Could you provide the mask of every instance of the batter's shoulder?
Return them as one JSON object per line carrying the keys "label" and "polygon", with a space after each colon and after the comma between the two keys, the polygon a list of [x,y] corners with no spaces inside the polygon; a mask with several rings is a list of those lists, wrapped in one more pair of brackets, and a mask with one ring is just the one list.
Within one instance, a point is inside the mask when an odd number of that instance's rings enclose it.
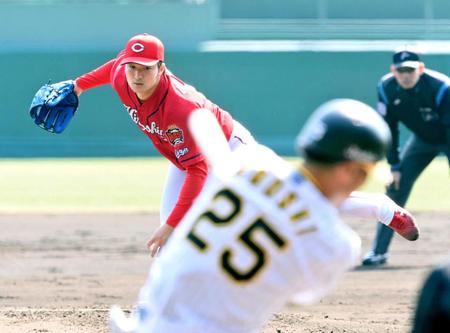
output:
{"label": "batter's shoulder", "polygon": [[261,144],[253,144],[249,145],[244,145],[232,152],[236,159],[247,169],[259,170],[269,172],[274,174],[281,179],[285,178],[293,169],[292,165],[274,152],[273,150],[266,146]]}

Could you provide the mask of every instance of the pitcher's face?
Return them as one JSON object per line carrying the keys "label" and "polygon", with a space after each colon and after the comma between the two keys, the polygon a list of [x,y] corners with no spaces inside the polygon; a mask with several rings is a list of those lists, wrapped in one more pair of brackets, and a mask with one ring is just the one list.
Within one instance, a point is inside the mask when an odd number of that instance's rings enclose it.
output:
{"label": "pitcher's face", "polygon": [[162,68],[163,64],[159,68],[157,64],[150,66],[145,66],[140,64],[134,63],[127,63],[125,68],[126,78],[129,86],[136,94],[141,100],[145,100],[150,97],[153,92],[156,88],[159,82],[161,76],[163,72]]}

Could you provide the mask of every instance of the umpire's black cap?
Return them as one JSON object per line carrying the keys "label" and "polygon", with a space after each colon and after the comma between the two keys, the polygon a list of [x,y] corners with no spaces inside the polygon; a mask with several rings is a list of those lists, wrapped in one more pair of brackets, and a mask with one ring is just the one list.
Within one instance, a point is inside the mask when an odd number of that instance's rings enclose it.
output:
{"label": "umpire's black cap", "polygon": [[420,59],[419,55],[415,52],[408,50],[403,50],[395,53],[394,52],[393,59],[393,63],[396,68],[408,67],[409,68],[418,68],[420,65]]}

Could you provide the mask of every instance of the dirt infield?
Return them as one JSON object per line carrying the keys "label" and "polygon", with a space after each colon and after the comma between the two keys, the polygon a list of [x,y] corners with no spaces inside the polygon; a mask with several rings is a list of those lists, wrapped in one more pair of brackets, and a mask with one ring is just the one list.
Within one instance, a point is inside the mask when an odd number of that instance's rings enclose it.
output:
{"label": "dirt infield", "polygon": [[[139,289],[144,283],[151,260],[145,252],[145,241],[157,224],[157,215],[39,215],[6,215],[0,216],[0,333],[30,332],[107,332],[105,321],[108,308],[115,303],[129,310],[135,301]],[[426,274],[432,266],[444,260],[449,253],[450,214],[416,213],[422,232],[421,239],[416,242],[409,242],[397,237],[393,244],[390,264],[383,269],[375,270],[356,269],[348,273],[336,290],[316,305],[308,307],[288,306],[268,323],[263,333],[318,332],[409,332],[418,290]],[[351,220],[350,224],[362,236],[364,252],[369,247],[375,226],[370,222]]]}

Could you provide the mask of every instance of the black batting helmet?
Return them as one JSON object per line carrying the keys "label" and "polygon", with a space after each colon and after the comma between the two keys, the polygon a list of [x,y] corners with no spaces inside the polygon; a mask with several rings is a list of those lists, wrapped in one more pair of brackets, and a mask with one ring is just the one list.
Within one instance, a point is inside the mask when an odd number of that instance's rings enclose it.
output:
{"label": "black batting helmet", "polygon": [[350,161],[367,162],[372,163],[384,158],[385,154],[391,143],[391,136],[389,128],[382,118],[369,106],[361,102],[350,99],[335,99],[319,106],[308,120],[303,129],[298,136],[297,141],[297,147],[302,154],[308,159],[325,163],[333,163],[345,161]]}

